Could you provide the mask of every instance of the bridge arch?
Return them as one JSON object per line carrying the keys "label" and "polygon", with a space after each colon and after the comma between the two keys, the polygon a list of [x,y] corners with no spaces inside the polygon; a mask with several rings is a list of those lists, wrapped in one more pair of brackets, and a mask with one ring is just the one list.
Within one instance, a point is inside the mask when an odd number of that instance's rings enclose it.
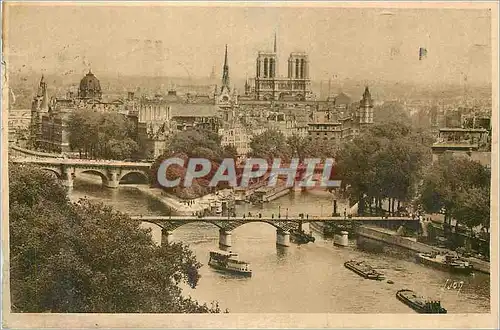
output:
{"label": "bridge arch", "polygon": [[148,184],[149,182],[149,175],[144,172],[145,171],[137,170],[130,170],[126,171],[122,171],[120,176],[117,180],[121,183],[125,183],[130,180],[133,181],[141,181],[139,182],[133,182],[135,183]]}
{"label": "bridge arch", "polygon": [[245,221],[239,221],[232,224],[234,225],[231,226],[233,230],[243,226],[250,223],[263,223],[268,224],[275,228],[276,229],[284,230],[288,230],[288,229],[284,227],[288,227],[277,222],[271,221],[262,220],[252,219],[253,220]]}
{"label": "bridge arch", "polygon": [[60,179],[62,178],[62,174],[60,170],[54,168],[48,167],[41,167],[40,169],[44,171],[49,172],[53,174],[58,178],[56,179]]}
{"label": "bridge arch", "polygon": [[206,220],[186,221],[174,221],[176,220],[168,221],[158,221],[143,219],[136,219],[139,221],[156,225],[157,226],[161,229],[164,229],[169,231],[173,231],[185,225],[197,223],[207,223],[212,225],[218,228],[219,229],[227,229],[226,227],[221,224],[220,224],[215,221]]}
{"label": "bridge arch", "polygon": [[109,180],[105,172],[95,169],[78,169],[75,171],[79,174],[89,174],[93,175],[98,176],[101,178],[103,184],[107,184],[108,180]]}

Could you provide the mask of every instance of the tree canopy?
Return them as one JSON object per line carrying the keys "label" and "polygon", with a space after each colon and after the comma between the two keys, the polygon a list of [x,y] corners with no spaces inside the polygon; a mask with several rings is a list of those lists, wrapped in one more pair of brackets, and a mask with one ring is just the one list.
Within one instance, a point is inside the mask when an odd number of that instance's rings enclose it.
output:
{"label": "tree canopy", "polygon": [[[221,147],[221,137],[216,133],[206,130],[188,130],[179,132],[173,136],[168,146],[163,154],[156,159],[151,168],[152,185],[160,187],[167,192],[174,194],[180,198],[191,199],[205,195],[211,191],[211,189],[208,184],[218,169],[223,159],[228,158],[236,160],[237,156],[237,152],[235,148],[231,146]],[[196,178],[190,187],[185,187],[183,181],[187,169],[189,158],[201,158],[208,159],[211,163],[211,172],[202,178]],[[158,171],[162,162],[169,158],[180,158],[184,160],[184,166],[172,165],[167,168],[166,176],[168,180],[182,179],[179,186],[170,188],[158,186],[157,177]],[[227,187],[227,182],[221,182],[216,188],[221,189]]]}
{"label": "tree canopy", "polygon": [[111,112],[99,112],[86,109],[83,109],[72,112],[68,121],[69,141],[71,149],[91,158],[110,159],[122,160],[133,157],[138,150],[138,145],[135,139],[136,134],[134,124],[122,114]]}
{"label": "tree canopy", "polygon": [[338,144],[329,140],[314,140],[307,137],[303,137],[296,135],[291,135],[286,141],[289,148],[292,157],[296,157],[303,161],[306,158],[320,158],[324,159],[329,158],[334,158],[336,153],[338,150]]}
{"label": "tree canopy", "polygon": [[382,200],[391,199],[393,204],[389,209],[394,209],[394,200],[409,202],[415,193],[415,189],[421,177],[424,166],[430,162],[430,149],[423,144],[416,133],[412,131],[411,127],[402,123],[396,125],[388,123],[374,125],[365,133],[344,144],[340,149],[336,156],[337,171],[350,197],[359,202],[359,212],[363,213],[366,199],[371,207],[373,198],[380,204]]}
{"label": "tree canopy", "polygon": [[270,160],[274,158],[280,158],[282,162],[287,161],[291,158],[292,152],[291,148],[287,143],[285,135],[281,132],[277,130],[268,130],[264,132],[253,137],[250,143],[251,151],[249,155],[250,157],[259,158]]}
{"label": "tree canopy", "polygon": [[193,287],[197,285],[199,278],[198,270],[201,266],[187,247],[180,243],[155,246],[150,231],[142,228],[138,221],[132,221],[129,216],[115,211],[109,207],[84,200],[73,204],[67,199],[65,189],[47,172],[31,167],[9,164],[10,192],[9,196],[10,246],[10,279],[12,308],[13,312],[98,313],[197,313],[220,312],[218,306],[208,307],[183,296],[179,285],[183,282]]}
{"label": "tree canopy", "polygon": [[425,211],[431,213],[443,213],[447,220],[455,219],[459,222],[462,222],[470,228],[481,225],[485,227],[489,227],[490,212],[490,181],[491,175],[490,170],[479,163],[464,157],[454,157],[451,155],[446,154],[441,157],[432,165],[423,179],[420,191],[418,202]]}

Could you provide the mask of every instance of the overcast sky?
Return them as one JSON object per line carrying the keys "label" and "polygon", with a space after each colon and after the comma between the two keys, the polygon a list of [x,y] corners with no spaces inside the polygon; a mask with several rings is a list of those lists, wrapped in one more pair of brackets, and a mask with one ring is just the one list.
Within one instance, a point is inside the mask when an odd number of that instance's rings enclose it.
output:
{"label": "overcast sky", "polygon": [[[286,74],[286,61],[291,51],[306,51],[310,56],[310,77],[317,80],[335,76],[339,79],[374,80],[381,79],[409,82],[461,82],[466,74],[469,82],[489,82],[491,78],[491,51],[490,12],[486,10],[426,9],[306,8],[289,8],[227,7],[136,6],[128,7],[84,5],[77,6],[59,5],[17,5],[8,9],[8,55],[7,60],[9,69],[21,73],[25,70],[65,73],[83,73],[90,66],[96,75],[108,73],[180,76],[208,76],[215,65],[217,76],[221,76],[224,47],[228,43],[230,72],[231,76],[241,78],[254,76],[257,50],[271,50],[276,30],[279,58],[279,74]],[[428,58],[419,62],[418,54],[419,46],[428,49]]]}

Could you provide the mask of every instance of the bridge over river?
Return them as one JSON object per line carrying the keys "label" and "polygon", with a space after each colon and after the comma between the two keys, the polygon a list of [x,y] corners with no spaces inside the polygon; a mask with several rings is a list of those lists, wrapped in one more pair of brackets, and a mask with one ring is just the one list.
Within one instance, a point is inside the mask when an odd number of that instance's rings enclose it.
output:
{"label": "bridge over river", "polygon": [[276,244],[282,246],[290,246],[290,230],[295,229],[300,229],[303,223],[320,222],[343,222],[352,221],[366,224],[385,225],[389,222],[399,225],[417,221],[419,220],[407,217],[343,217],[339,216],[331,217],[323,217],[291,216],[283,217],[265,216],[251,217],[209,216],[205,217],[189,216],[157,216],[141,215],[139,216],[132,216],[130,219],[154,224],[158,226],[162,229],[162,235],[161,240],[162,244],[172,242],[174,230],[186,224],[200,222],[212,224],[219,228],[219,245],[222,247],[231,247],[232,243],[231,239],[233,230],[247,223],[258,222],[270,224],[276,228],[277,237]]}

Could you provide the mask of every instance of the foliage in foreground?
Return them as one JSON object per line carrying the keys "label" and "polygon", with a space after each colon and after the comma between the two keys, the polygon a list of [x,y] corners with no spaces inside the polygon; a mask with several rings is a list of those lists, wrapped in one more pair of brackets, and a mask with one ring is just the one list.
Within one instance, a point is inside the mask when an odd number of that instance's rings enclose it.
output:
{"label": "foliage in foreground", "polygon": [[10,194],[10,279],[12,308],[13,312],[96,313],[207,313],[220,312],[217,303],[210,308],[182,295],[180,284],[185,283],[194,288],[200,280],[198,270],[201,266],[187,247],[179,243],[159,247],[154,244],[149,230],[142,229],[139,222],[133,221],[127,216],[101,204],[94,204],[84,200],[73,204],[67,199],[65,189],[49,174],[37,169],[9,164]]}

